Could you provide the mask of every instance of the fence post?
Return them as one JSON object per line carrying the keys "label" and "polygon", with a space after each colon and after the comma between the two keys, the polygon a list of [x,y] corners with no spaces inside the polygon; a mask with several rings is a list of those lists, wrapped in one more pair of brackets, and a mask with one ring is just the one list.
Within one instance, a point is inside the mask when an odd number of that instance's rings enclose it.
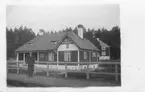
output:
{"label": "fence post", "polygon": [[90,78],[89,73],[89,61],[87,64],[87,68],[86,79],[89,79]]}
{"label": "fence post", "polygon": [[19,61],[17,61],[17,74],[19,74]]}
{"label": "fence post", "polygon": [[69,77],[67,75],[67,63],[65,63],[65,78]]}
{"label": "fence post", "polygon": [[47,76],[49,76],[49,64],[47,62]]}
{"label": "fence post", "polygon": [[118,81],[118,66],[119,65],[115,64],[115,80]]}

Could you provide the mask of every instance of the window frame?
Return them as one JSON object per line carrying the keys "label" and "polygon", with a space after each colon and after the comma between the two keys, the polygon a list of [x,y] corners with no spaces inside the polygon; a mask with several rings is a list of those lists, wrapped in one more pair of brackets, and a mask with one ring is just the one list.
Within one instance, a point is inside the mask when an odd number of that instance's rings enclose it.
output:
{"label": "window frame", "polygon": [[40,53],[40,58],[44,58],[44,53]]}
{"label": "window frame", "polygon": [[106,51],[102,51],[101,54],[102,56],[106,56]]}
{"label": "window frame", "polygon": [[69,48],[69,44],[67,42],[66,47],[67,48]]}
{"label": "window frame", "polygon": [[104,46],[102,46],[102,50],[106,50],[106,47]]}
{"label": "window frame", "polygon": [[54,53],[52,52],[51,51],[48,55],[48,60],[50,61],[54,61]]}
{"label": "window frame", "polygon": [[[92,52],[92,57],[96,57],[96,55],[97,57],[96,52]],[[94,54],[95,54],[95,55],[94,56]]]}
{"label": "window frame", "polygon": [[71,61],[71,52],[69,51],[65,51],[64,54],[64,61]]}
{"label": "window frame", "polygon": [[57,41],[50,41],[50,44],[57,44]]}

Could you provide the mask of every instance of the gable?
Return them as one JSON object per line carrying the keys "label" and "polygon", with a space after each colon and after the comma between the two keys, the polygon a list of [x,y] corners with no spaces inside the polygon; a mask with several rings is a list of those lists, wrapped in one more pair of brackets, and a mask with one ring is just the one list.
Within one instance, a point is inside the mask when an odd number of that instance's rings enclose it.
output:
{"label": "gable", "polygon": [[67,35],[62,42],[62,44],[66,44],[66,43],[71,44],[75,43],[71,40],[73,39],[70,39]]}
{"label": "gable", "polygon": [[67,36],[66,36],[58,47],[57,50],[60,51],[65,51],[70,50],[71,51],[78,50],[78,46],[74,43],[72,39]]}
{"label": "gable", "polygon": [[66,41],[64,40],[67,36],[69,39],[68,43],[69,42],[70,44],[70,42],[74,44],[75,44],[76,47],[77,45],[78,49],[82,49],[95,50],[100,50],[95,46],[88,40],[84,38],[85,39],[82,39],[73,32],[67,32],[67,33],[61,40],[57,45],[55,49],[56,49],[61,45],[59,44],[63,44],[61,43]]}
{"label": "gable", "polygon": [[109,47],[109,45],[108,45],[102,41],[100,40],[99,39],[99,43],[101,47]]}

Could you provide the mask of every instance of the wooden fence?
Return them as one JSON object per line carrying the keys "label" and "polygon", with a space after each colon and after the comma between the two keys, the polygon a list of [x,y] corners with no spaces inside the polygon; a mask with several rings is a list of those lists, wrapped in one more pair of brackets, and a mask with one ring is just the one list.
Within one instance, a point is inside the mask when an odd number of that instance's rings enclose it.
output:
{"label": "wooden fence", "polygon": [[[120,79],[118,79],[121,74],[120,73],[120,62],[105,62],[107,61],[103,62],[44,62],[40,61],[42,62],[37,62],[34,64],[41,64],[39,63],[43,64],[42,63],[47,65],[46,72],[47,76],[49,76],[49,72],[52,71],[57,71],[64,72],[65,74],[66,79],[68,76],[68,72],[75,72],[86,73],[86,79],[90,79],[90,76],[88,75],[93,74],[100,74],[113,75],[115,76],[115,80],[117,81]],[[92,71],[89,67],[89,65],[93,65],[91,64],[106,65],[114,65],[114,67],[113,67],[115,71],[113,72],[106,72],[108,71],[104,72],[96,71]],[[10,61],[8,62],[7,63],[7,69],[15,69],[17,70],[17,74],[19,74],[21,67],[20,69],[20,64],[26,63],[23,61],[17,61],[19,62],[15,61]],[[87,66],[87,68],[85,69],[75,70],[71,70],[66,67],[70,66],[67,64],[80,64],[80,65],[82,64]],[[64,70],[55,69],[51,69],[49,66],[53,64],[57,64],[55,65],[60,64],[64,64],[65,68]],[[36,69],[35,69],[34,70],[35,75],[37,71]],[[108,69],[104,67],[105,71],[106,70]]]}

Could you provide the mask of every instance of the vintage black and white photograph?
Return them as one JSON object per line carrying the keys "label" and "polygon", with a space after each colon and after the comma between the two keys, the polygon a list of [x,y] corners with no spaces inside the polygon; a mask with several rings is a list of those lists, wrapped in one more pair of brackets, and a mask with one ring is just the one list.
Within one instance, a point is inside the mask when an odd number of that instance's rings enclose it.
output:
{"label": "vintage black and white photograph", "polygon": [[6,58],[7,58],[6,66],[7,72],[7,87],[75,87],[112,87],[121,86],[121,45],[120,12],[120,8],[119,4],[99,4],[95,5],[6,5],[6,41],[7,49],[6,47],[7,54]]}

